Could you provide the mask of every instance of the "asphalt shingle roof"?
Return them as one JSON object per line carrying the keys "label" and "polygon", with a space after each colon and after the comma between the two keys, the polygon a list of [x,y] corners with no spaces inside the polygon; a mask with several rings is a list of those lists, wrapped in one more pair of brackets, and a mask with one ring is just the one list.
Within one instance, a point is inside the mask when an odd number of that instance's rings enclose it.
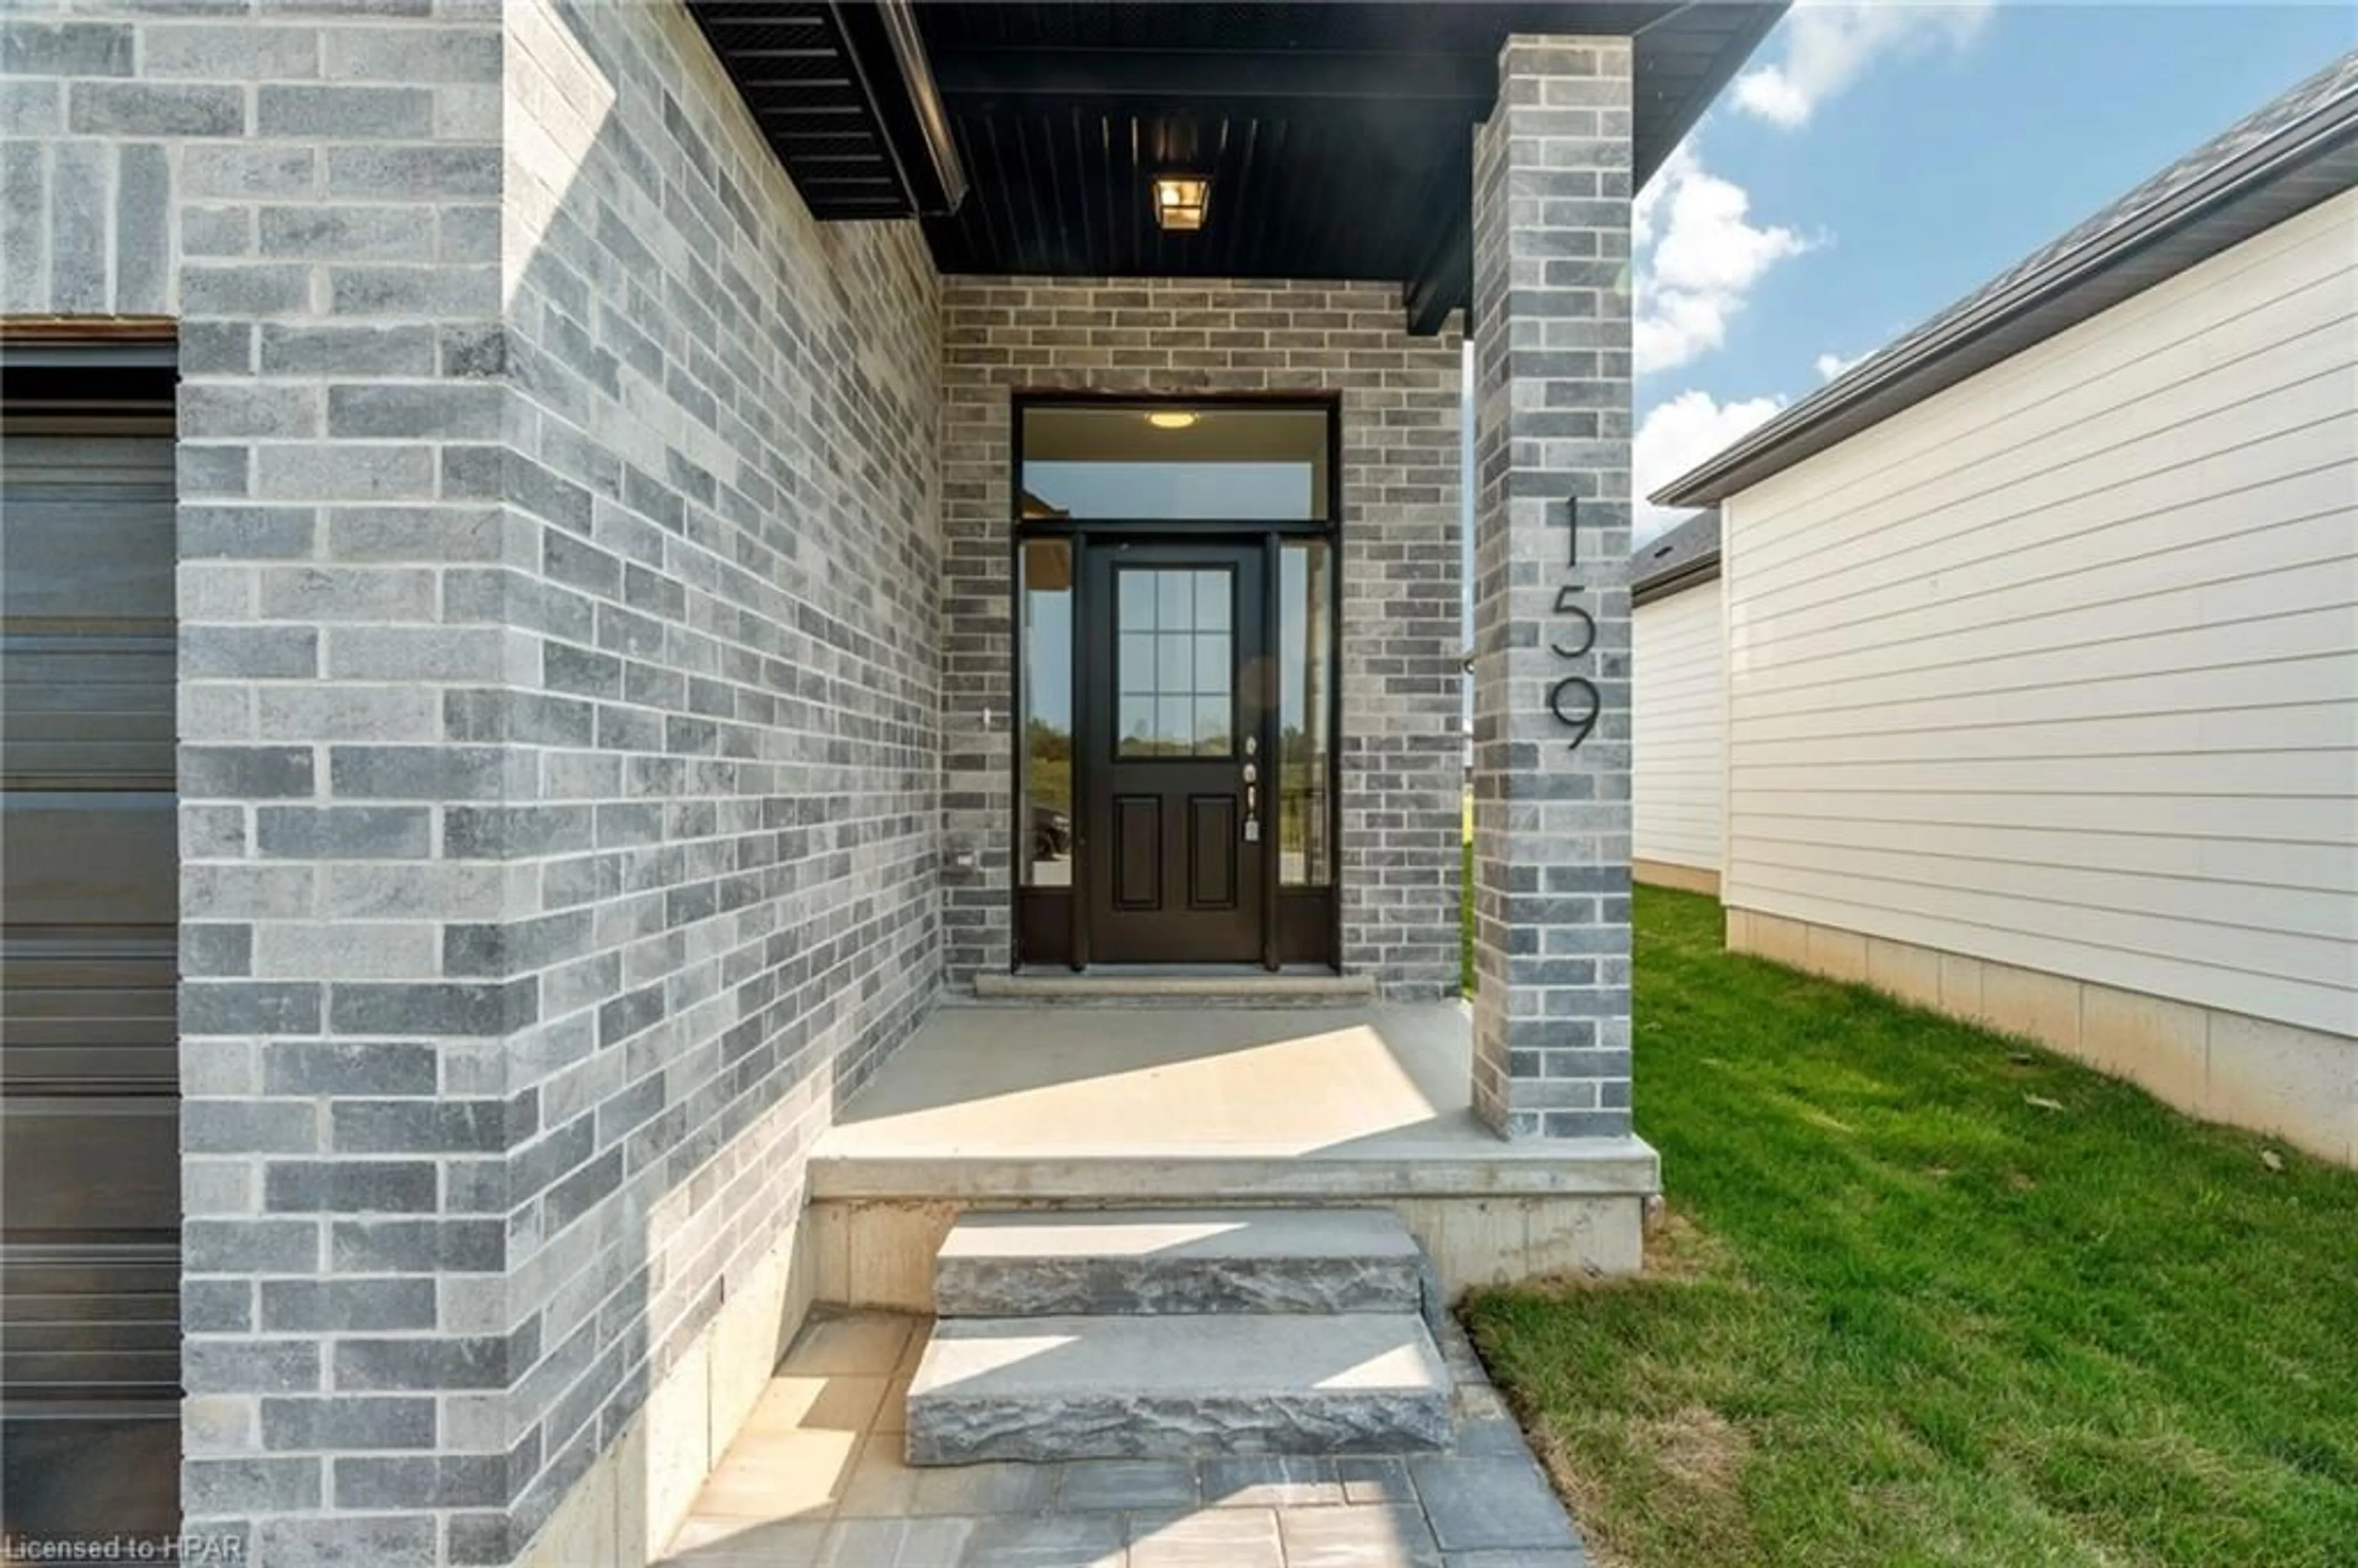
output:
{"label": "asphalt shingle roof", "polygon": [[1721,514],[1715,506],[1696,513],[1632,552],[1630,563],[1632,593],[1642,598],[1654,589],[1690,577],[1704,581],[1716,573],[1706,570],[1717,564],[1721,548]]}

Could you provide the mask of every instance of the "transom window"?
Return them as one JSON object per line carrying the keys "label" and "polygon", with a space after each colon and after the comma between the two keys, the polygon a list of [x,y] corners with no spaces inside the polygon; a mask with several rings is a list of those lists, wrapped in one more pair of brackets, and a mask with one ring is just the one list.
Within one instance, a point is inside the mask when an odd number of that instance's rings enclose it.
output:
{"label": "transom window", "polygon": [[1029,406],[1021,410],[1021,485],[1023,516],[1028,519],[1295,522],[1327,518],[1329,492],[1329,418],[1325,409],[1239,405],[1096,404],[1077,406]]}

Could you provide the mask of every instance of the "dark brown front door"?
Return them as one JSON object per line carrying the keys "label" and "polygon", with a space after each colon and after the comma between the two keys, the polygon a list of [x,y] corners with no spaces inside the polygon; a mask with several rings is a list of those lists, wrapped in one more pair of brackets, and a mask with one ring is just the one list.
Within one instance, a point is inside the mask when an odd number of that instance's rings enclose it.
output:
{"label": "dark brown front door", "polygon": [[1263,546],[1239,544],[1092,544],[1087,553],[1082,610],[1084,791],[1082,865],[1090,958],[1098,962],[1252,962],[1263,958],[1266,799]]}

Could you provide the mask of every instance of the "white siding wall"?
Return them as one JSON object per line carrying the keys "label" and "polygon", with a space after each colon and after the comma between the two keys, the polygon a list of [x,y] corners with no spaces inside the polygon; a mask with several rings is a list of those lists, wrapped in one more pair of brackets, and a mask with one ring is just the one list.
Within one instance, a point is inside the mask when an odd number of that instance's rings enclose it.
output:
{"label": "white siding wall", "polygon": [[1728,903],[2348,1035],[2358,1029],[2358,193],[2348,192],[1740,494],[1723,509],[1732,670]]}
{"label": "white siding wall", "polygon": [[1720,582],[1715,579],[1635,609],[1632,666],[1634,852],[1637,859],[1717,871],[1722,859],[1725,794],[1726,664]]}

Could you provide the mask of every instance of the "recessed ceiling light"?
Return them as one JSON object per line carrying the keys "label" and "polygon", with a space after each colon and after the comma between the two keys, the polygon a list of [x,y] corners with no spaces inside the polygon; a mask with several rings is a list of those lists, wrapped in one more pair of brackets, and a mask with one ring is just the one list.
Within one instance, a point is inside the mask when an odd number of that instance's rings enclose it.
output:
{"label": "recessed ceiling light", "polygon": [[1209,178],[1194,176],[1156,177],[1152,183],[1157,223],[1166,231],[1181,232],[1201,230],[1207,214]]}
{"label": "recessed ceiling light", "polygon": [[1151,412],[1146,416],[1148,423],[1157,428],[1174,430],[1189,428],[1198,422],[1199,415],[1193,411],[1174,409]]}

